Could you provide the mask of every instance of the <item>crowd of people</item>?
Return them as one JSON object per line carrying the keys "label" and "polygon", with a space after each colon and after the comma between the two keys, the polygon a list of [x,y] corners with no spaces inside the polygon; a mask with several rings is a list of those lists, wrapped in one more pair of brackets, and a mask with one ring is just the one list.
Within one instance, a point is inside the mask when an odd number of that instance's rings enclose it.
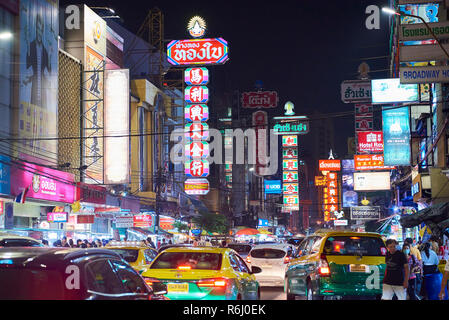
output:
{"label": "crowd of people", "polygon": [[[96,239],[92,241],[78,239],[76,242],[72,239],[68,239],[64,236],[61,240],[57,240],[53,243],[53,247],[58,247],[79,248],[94,248],[103,247],[110,241],[108,240],[102,240]],[[43,244],[48,246],[48,241],[44,240],[41,240]]]}
{"label": "crowd of people", "polygon": [[[428,241],[423,243],[409,238],[405,239],[402,248],[398,247],[398,241],[389,238],[386,242],[387,249],[386,262],[386,270],[383,282],[383,292],[382,299],[387,300],[391,300],[395,295],[398,300],[406,300],[408,295],[408,300],[419,300],[424,299],[435,300],[437,295],[441,301],[446,295],[445,290],[447,281],[449,277],[449,255],[448,240],[445,244],[437,238],[433,237]],[[441,285],[438,289],[439,293],[435,293],[430,283],[435,276],[440,277],[438,266],[441,259],[447,260],[443,278],[439,281]],[[426,285],[426,281],[430,282]]]}

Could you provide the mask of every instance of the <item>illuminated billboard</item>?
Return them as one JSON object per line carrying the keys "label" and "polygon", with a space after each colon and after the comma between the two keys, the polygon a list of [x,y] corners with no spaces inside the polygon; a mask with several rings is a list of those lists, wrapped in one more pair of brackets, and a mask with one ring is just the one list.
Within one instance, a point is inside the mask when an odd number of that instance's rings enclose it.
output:
{"label": "illuminated billboard", "polygon": [[322,171],[340,171],[341,169],[341,164],[340,160],[319,160],[319,170]]}
{"label": "illuminated billboard", "polygon": [[214,38],[212,39],[198,39],[176,40],[170,42],[167,47],[167,58],[169,63],[173,65],[199,65],[224,64],[228,59],[228,42],[221,38]]}
{"label": "illuminated billboard", "polygon": [[123,184],[129,182],[129,140],[127,136],[129,129],[129,69],[117,69],[115,70],[105,70],[105,101],[104,99],[105,115],[105,180],[105,184]]}
{"label": "illuminated billboard", "polygon": [[384,165],[384,158],[382,154],[374,154],[372,155],[354,155],[354,166],[356,171],[371,170],[387,170],[394,169],[394,167]]}
{"label": "illuminated billboard", "polygon": [[383,153],[383,135],[382,131],[363,131],[361,132],[357,132],[357,151],[360,153]]}
{"label": "illuminated billboard", "polygon": [[417,84],[400,84],[400,78],[394,78],[390,79],[379,79],[371,80],[372,94],[372,104],[393,103],[406,103],[419,102],[419,90]]}
{"label": "illuminated billboard", "polygon": [[[29,155],[44,154],[44,162],[51,161],[56,164],[58,150],[57,139],[51,139],[43,140],[38,138],[47,137],[58,137],[58,130],[58,52],[59,12],[58,1],[43,1],[21,0],[20,5],[20,34],[14,35],[13,42],[20,41],[20,57],[17,62],[18,69],[18,77],[17,81],[19,94],[17,123],[18,129],[18,138],[27,140],[21,141],[20,150]],[[8,94],[9,86],[2,82],[2,90],[4,94]],[[13,66],[3,63],[2,69],[6,71]],[[6,19],[3,14],[2,19]],[[2,52],[2,57],[6,54]],[[5,71],[0,71],[2,75]]]}
{"label": "illuminated billboard", "polygon": [[386,190],[390,190],[390,172],[354,172],[354,191],[373,191]]}
{"label": "illuminated billboard", "polygon": [[387,166],[406,166],[410,165],[411,150],[410,147],[410,132],[409,109],[408,107],[402,107],[400,108],[383,108],[382,114],[384,142],[384,164]]}

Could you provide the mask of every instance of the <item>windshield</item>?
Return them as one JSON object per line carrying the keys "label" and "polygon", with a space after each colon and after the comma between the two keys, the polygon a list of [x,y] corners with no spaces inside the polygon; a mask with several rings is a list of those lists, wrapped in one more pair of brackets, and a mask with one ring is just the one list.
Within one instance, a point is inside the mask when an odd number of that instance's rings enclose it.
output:
{"label": "windshield", "polygon": [[17,268],[0,268],[0,300],[18,299],[19,300],[59,300],[64,299],[64,284],[62,276],[60,272],[52,270],[40,270]]}
{"label": "windshield", "polygon": [[239,253],[239,254],[244,253],[244,254],[249,253],[252,247],[250,245],[232,244],[228,244],[227,246],[232,249]]}
{"label": "windshield", "polygon": [[266,248],[267,249],[255,249],[251,251],[251,257],[255,258],[268,259],[279,259],[283,258],[286,254],[286,252],[282,250]]}
{"label": "windshield", "polygon": [[160,255],[154,262],[151,266],[151,269],[178,269],[180,266],[185,267],[190,267],[190,269],[209,270],[220,270],[222,262],[222,254],[214,253],[192,252],[165,252]]}
{"label": "windshield", "polygon": [[39,242],[27,239],[13,238],[9,238],[11,239],[4,239],[0,241],[0,247],[43,247],[43,244]]}
{"label": "windshield", "polygon": [[115,252],[121,256],[124,260],[130,263],[136,262],[138,257],[138,250],[134,249],[118,249],[112,248],[114,249],[108,249]]}
{"label": "windshield", "polygon": [[380,256],[384,256],[386,253],[386,249],[383,242],[381,238],[376,237],[356,236],[336,236],[327,238],[324,248],[323,253],[329,255],[345,255]]}

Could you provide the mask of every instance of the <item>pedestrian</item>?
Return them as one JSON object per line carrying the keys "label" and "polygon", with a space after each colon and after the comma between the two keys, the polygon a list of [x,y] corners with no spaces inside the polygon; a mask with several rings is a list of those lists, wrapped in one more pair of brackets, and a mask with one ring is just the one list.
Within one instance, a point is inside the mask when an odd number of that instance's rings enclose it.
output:
{"label": "pedestrian", "polygon": [[102,242],[98,239],[97,238],[96,243],[97,247],[102,247]]}
{"label": "pedestrian", "polygon": [[422,267],[421,261],[417,259],[413,253],[411,253],[411,245],[406,242],[403,246],[402,250],[406,256],[408,261],[409,269],[409,276],[407,292],[409,297],[409,300],[420,300],[420,299],[417,295],[416,286],[417,278],[416,274],[421,273]]}
{"label": "pedestrian", "polygon": [[415,291],[419,299],[420,297],[421,289],[423,280],[422,265],[423,265],[420,251],[418,248],[419,242],[410,238],[406,238],[404,242],[404,244],[408,244],[410,247],[410,253],[416,257],[421,267],[420,271],[417,269],[415,273],[416,277],[416,286]]}
{"label": "pedestrian", "polygon": [[53,244],[54,247],[62,247],[62,245],[61,240],[56,240]]}
{"label": "pedestrian", "polygon": [[69,247],[74,248],[75,246],[73,240],[74,239],[69,239],[68,243],[69,245]]}
{"label": "pedestrian", "polygon": [[68,243],[67,242],[67,237],[64,236],[61,241],[61,247],[70,247]]}
{"label": "pedestrian", "polygon": [[170,244],[173,244],[172,240],[170,239],[168,243],[168,244],[172,245]]}
{"label": "pedestrian", "polygon": [[76,242],[76,247],[81,248],[81,244],[83,243],[81,239],[78,239]]}
{"label": "pedestrian", "polygon": [[385,275],[383,281],[383,289],[382,300],[391,300],[395,294],[399,301],[400,300],[406,300],[406,290],[408,287],[409,272],[409,268],[407,258],[405,254],[401,251],[397,249],[398,242],[394,239],[388,239],[386,242],[387,250],[386,259],[385,257],[386,264],[386,268]]}
{"label": "pedestrian", "polygon": [[446,288],[447,290],[449,275],[449,259],[447,259],[444,270],[443,277],[441,285],[441,287],[439,295],[439,299],[442,300],[444,299]]}
{"label": "pedestrian", "polygon": [[47,247],[49,246],[49,242],[47,240],[43,239],[42,242],[43,245]]}
{"label": "pedestrian", "polygon": [[222,240],[221,243],[221,247],[226,248],[227,247],[227,243],[226,240]]}
{"label": "pedestrian", "polygon": [[439,259],[435,251],[431,248],[432,244],[430,242],[426,242],[424,245],[423,250],[421,253],[422,258],[423,262],[423,271],[424,275],[438,272],[438,269]]}
{"label": "pedestrian", "polygon": [[155,248],[155,245],[150,236],[149,238],[148,236],[147,241],[148,245],[153,248]]}

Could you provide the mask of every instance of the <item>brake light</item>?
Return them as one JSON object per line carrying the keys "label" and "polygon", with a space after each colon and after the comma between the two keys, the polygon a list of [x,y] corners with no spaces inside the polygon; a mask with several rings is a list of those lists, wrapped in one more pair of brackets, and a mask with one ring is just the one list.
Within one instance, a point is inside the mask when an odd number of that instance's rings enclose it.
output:
{"label": "brake light", "polygon": [[287,256],[285,257],[284,258],[284,264],[288,264],[290,262],[290,258],[291,257]]}
{"label": "brake light", "polygon": [[321,256],[318,268],[319,275],[323,277],[329,277],[330,275],[330,268],[327,260],[325,255],[321,255]]}
{"label": "brake light", "polygon": [[185,266],[181,265],[176,269],[181,270],[191,270],[191,266],[185,265],[183,265]]}
{"label": "brake light", "polygon": [[226,287],[227,285],[227,279],[221,278],[215,278],[211,279],[205,279],[197,281],[198,288],[199,287],[218,287],[216,288],[222,287]]}
{"label": "brake light", "polygon": [[250,264],[251,262],[251,257],[248,255],[246,258],[246,262]]}
{"label": "brake light", "polygon": [[147,285],[152,286],[153,284],[153,283],[157,282],[161,282],[158,279],[146,277],[143,277],[143,278]]}

